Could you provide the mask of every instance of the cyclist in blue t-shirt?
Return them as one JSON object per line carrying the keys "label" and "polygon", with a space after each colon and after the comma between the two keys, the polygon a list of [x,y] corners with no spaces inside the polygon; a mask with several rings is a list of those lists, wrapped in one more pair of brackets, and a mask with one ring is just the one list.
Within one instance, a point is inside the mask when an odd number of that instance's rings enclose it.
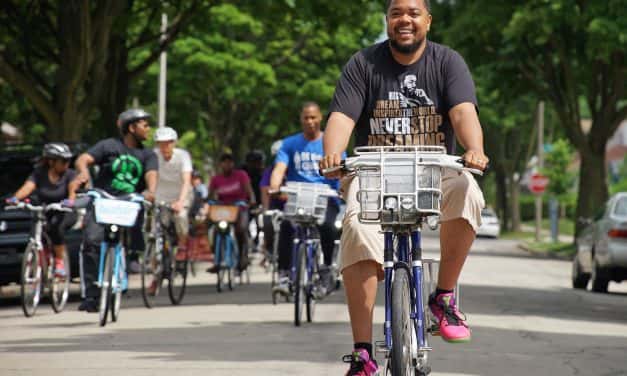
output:
{"label": "cyclist in blue t-shirt", "polygon": [[[314,102],[306,102],[302,107],[300,117],[302,132],[295,134],[284,139],[275,159],[275,164],[270,181],[270,190],[275,192],[279,190],[285,176],[287,182],[297,182],[324,183],[337,190],[339,186],[339,180],[330,180],[320,175],[318,166],[323,154],[322,135],[321,127],[322,115],[319,105]],[[339,199],[330,199],[324,223],[319,226],[321,244],[324,256],[324,263],[327,267],[320,270],[324,282],[332,282],[331,278],[330,267],[333,262],[333,254],[334,242],[339,236],[338,231],[334,225],[339,209]],[[289,270],[291,266],[291,256],[294,229],[289,221],[282,221],[279,237],[279,270],[280,278],[276,290],[285,294],[289,293]],[[327,291],[331,291],[328,284]],[[347,157],[344,153],[343,158]]]}

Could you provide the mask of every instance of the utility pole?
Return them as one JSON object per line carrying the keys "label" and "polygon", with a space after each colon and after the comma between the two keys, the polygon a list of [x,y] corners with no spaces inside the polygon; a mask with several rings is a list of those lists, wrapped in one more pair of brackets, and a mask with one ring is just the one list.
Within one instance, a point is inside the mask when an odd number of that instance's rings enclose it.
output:
{"label": "utility pole", "polygon": [[[160,62],[159,85],[158,100],[159,104],[158,121],[158,127],[161,128],[165,126],[166,106],[166,87],[167,65],[167,53],[164,48],[160,55]],[[167,36],[167,16],[164,12],[162,15],[161,34],[160,43],[165,43]]]}
{"label": "utility pole", "polygon": [[[544,136],[544,101],[540,101],[538,104],[537,115],[537,123],[538,127],[537,138],[537,165],[538,173],[540,173],[544,166]],[[542,194],[537,194],[535,200],[535,238],[536,242],[541,242],[541,237],[542,205]]]}

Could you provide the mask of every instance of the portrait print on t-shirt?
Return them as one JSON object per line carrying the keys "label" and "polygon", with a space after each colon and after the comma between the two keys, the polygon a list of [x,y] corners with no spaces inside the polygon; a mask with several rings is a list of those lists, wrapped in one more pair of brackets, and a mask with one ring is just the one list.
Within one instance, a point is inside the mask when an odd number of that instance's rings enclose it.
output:
{"label": "portrait print on t-shirt", "polygon": [[423,88],[418,88],[416,74],[408,74],[401,78],[400,84],[401,92],[389,90],[387,99],[376,100],[375,107],[369,120],[370,126],[370,133],[368,137],[368,146],[402,145],[428,145],[445,146],[445,133],[439,129],[443,122],[442,116],[436,111],[436,107]]}

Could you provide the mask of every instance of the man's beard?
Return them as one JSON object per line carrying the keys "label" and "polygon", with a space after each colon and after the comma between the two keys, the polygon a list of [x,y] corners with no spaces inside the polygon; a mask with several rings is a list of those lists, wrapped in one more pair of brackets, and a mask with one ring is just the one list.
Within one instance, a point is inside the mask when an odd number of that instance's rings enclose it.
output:
{"label": "man's beard", "polygon": [[418,40],[415,42],[407,45],[403,45],[399,44],[396,40],[392,39],[390,39],[390,45],[393,49],[402,54],[408,55],[413,53],[417,51],[420,47],[424,40],[425,39]]}

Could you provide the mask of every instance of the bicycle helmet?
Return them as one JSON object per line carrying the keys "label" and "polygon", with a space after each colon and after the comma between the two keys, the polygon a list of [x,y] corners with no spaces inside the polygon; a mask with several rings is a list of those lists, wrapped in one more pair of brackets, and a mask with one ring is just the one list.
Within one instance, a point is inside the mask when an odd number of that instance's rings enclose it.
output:
{"label": "bicycle helmet", "polygon": [[271,155],[274,156],[276,155],[281,148],[282,146],[283,141],[281,140],[276,140],[271,146]]}
{"label": "bicycle helmet", "polygon": [[56,159],[69,159],[72,157],[72,153],[70,149],[66,144],[62,143],[48,143],[44,145],[43,150],[42,156],[45,158]]}
{"label": "bicycle helmet", "polygon": [[126,133],[129,125],[143,119],[151,119],[151,114],[140,108],[132,108],[134,109],[129,109],[119,114],[117,124],[120,129],[123,133]]}
{"label": "bicycle helmet", "polygon": [[155,133],[154,138],[155,142],[166,141],[176,141],[178,138],[177,132],[172,128],[170,127],[164,127],[162,128],[158,128]]}
{"label": "bicycle helmet", "polygon": [[246,162],[261,162],[263,163],[265,159],[265,155],[259,150],[253,150],[247,153],[245,158]]}

